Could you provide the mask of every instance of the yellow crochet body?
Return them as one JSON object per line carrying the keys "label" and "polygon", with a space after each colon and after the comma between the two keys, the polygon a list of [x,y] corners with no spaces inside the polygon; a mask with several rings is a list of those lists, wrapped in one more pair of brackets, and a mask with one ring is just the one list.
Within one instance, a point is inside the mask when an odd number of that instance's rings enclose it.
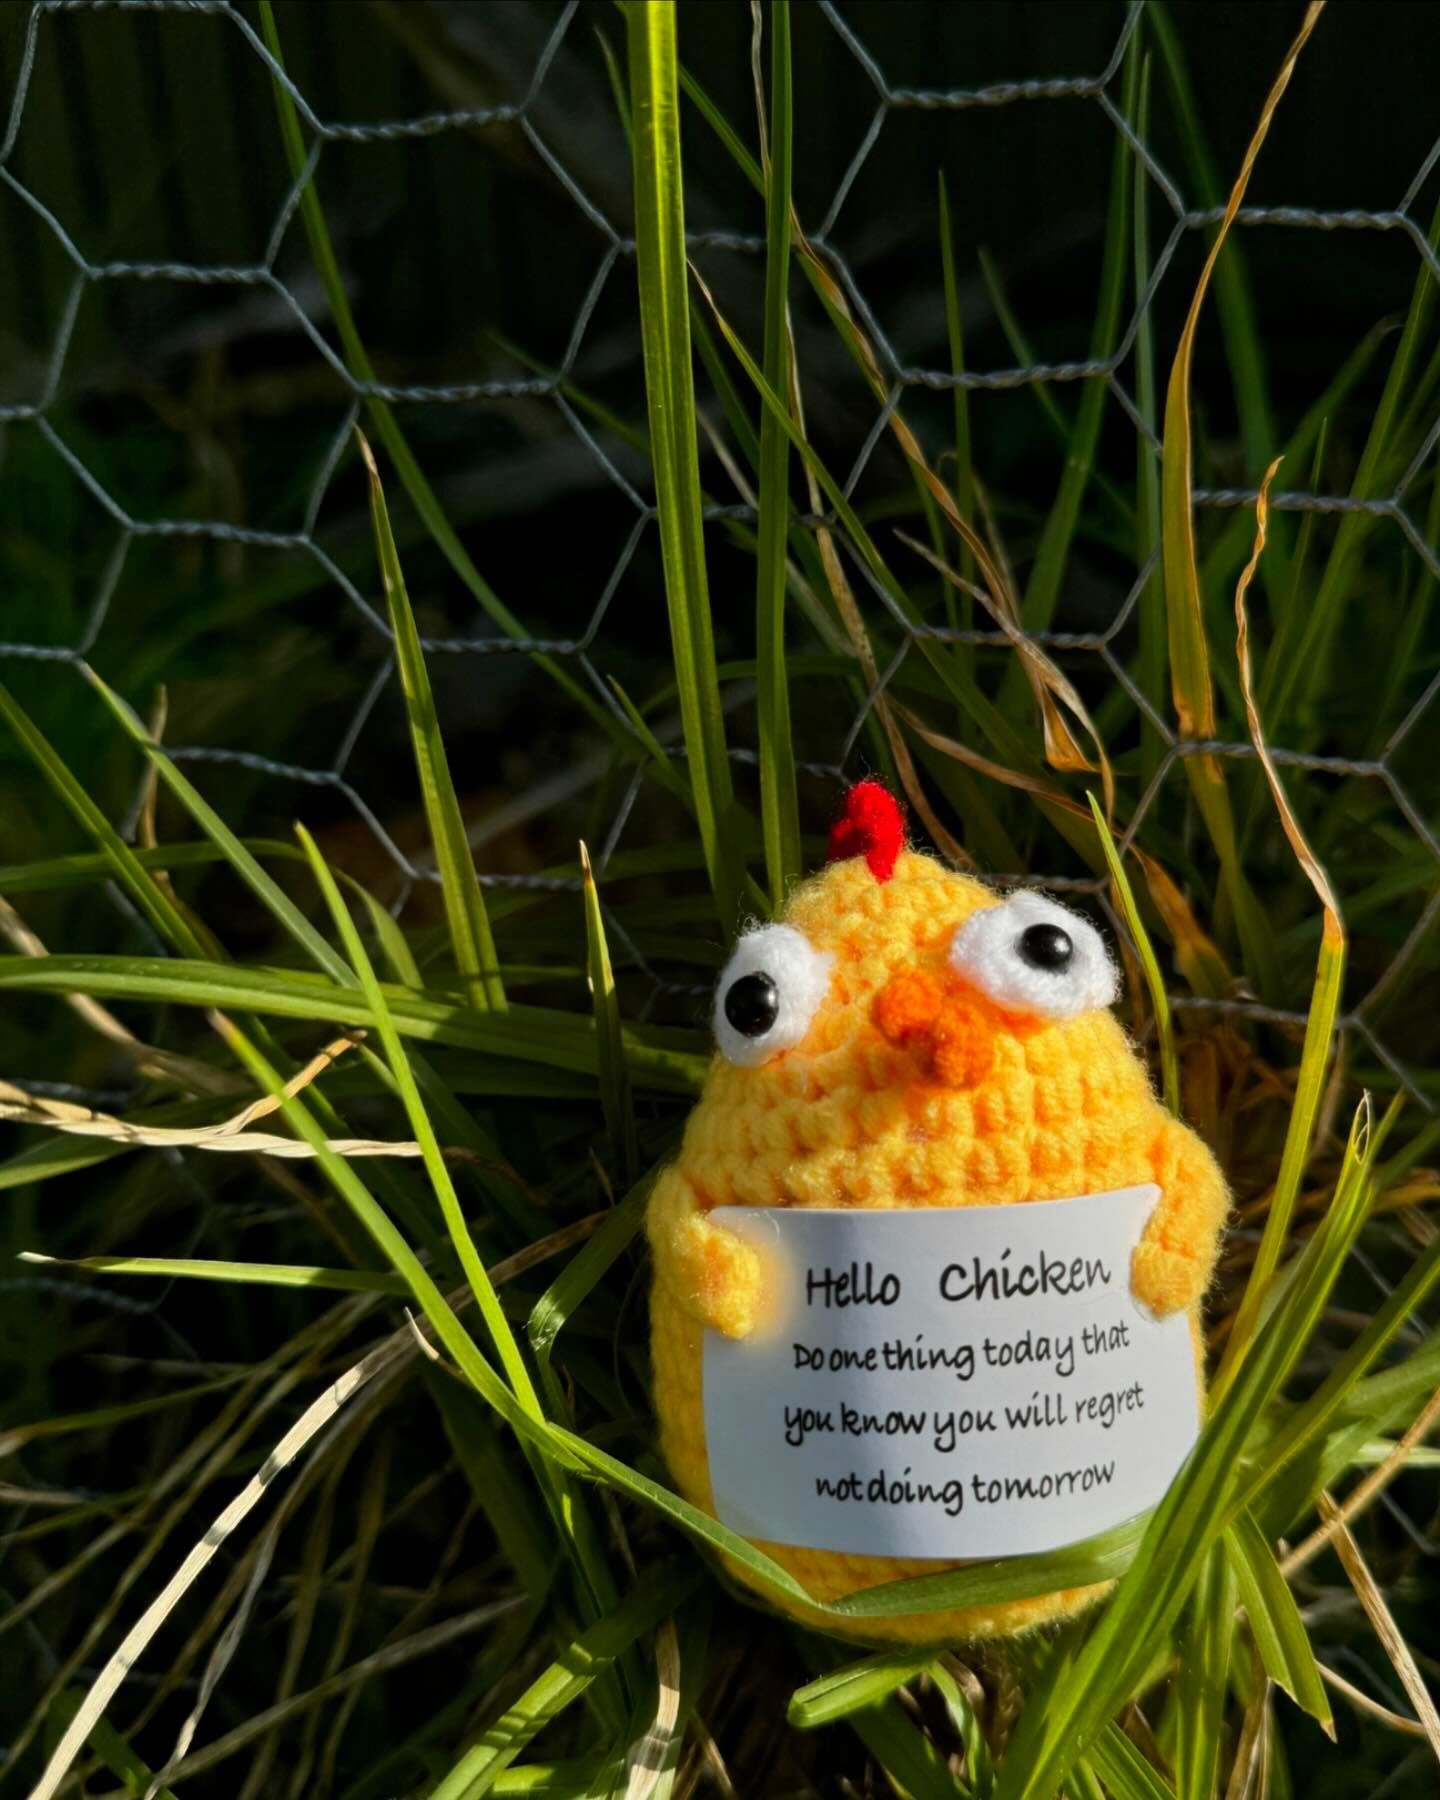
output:
{"label": "yellow crochet body", "polygon": [[[833,960],[827,992],[802,1041],[755,1068],[715,1059],[676,1160],[657,1181],[647,1224],[657,1267],[652,1303],[654,1382],[663,1451],[680,1492],[712,1512],[702,1396],[702,1345],[705,1326],[743,1337],[754,1322],[760,1277],[755,1253],[737,1236],[709,1223],[708,1212],[723,1205],[895,1208],[1002,1204],[1059,1199],[1154,1182],[1162,1193],[1131,1266],[1135,1294],[1158,1315],[1186,1308],[1196,1323],[1228,1202],[1222,1176],[1203,1143],[1159,1106],[1142,1065],[1108,1009],[1055,1020],[1013,1015],[964,988],[946,960],[958,926],[974,912],[999,903],[991,889],[907,851],[889,879],[877,879],[862,856],[835,863],[796,890],[782,918]],[[855,1635],[873,1640],[948,1641],[1013,1633],[1084,1607],[1106,1590],[1093,1586],[987,1607],[869,1621]],[[849,1555],[767,1543],[760,1546],[824,1603],[874,1585],[951,1566],[942,1561]]]}

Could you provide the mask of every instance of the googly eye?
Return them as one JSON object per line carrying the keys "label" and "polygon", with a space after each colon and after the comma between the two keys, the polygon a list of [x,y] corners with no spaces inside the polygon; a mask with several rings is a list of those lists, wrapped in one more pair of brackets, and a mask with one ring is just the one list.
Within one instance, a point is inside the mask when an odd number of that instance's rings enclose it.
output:
{"label": "googly eye", "polygon": [[731,1063],[744,1067],[757,1067],[779,1051],[793,1047],[804,1037],[828,989],[833,955],[817,951],[800,932],[789,926],[774,925],[759,928],[741,939],[721,977],[716,992],[713,1025],[718,1048]]}
{"label": "googly eye", "polygon": [[1098,932],[1087,920],[1050,900],[1031,892],[1020,892],[1000,904],[972,914],[957,930],[950,949],[950,964],[1001,1008],[1053,1018],[1064,1018],[1112,1004],[1118,992],[1118,972]]}

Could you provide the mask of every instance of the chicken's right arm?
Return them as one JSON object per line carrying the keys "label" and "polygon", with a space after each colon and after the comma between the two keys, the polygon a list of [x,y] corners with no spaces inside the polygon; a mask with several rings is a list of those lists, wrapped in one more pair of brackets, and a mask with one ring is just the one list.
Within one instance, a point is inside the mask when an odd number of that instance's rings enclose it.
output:
{"label": "chicken's right arm", "polygon": [[760,1257],[748,1240],[711,1222],[689,1182],[672,1166],[661,1172],[651,1196],[647,1214],[647,1230],[659,1278],[673,1300],[699,1323],[733,1338],[745,1338],[755,1326],[761,1291]]}

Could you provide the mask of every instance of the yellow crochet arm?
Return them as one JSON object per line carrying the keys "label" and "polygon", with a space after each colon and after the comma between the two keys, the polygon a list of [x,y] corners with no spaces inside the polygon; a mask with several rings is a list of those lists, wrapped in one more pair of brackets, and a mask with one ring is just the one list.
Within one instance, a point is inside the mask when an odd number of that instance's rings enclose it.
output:
{"label": "yellow crochet arm", "polygon": [[761,1291],[760,1259],[752,1245],[738,1235],[712,1223],[700,1208],[692,1186],[674,1167],[667,1167],[659,1176],[648,1207],[647,1232],[656,1263],[657,1276],[674,1300],[699,1323],[733,1338],[744,1338],[754,1327]]}
{"label": "yellow crochet arm", "polygon": [[1211,1152],[1191,1130],[1167,1115],[1151,1148],[1151,1162],[1161,1195],[1132,1258],[1131,1279],[1134,1295],[1156,1315],[1161,1317],[1197,1304],[1210,1281],[1230,1200],[1223,1176]]}

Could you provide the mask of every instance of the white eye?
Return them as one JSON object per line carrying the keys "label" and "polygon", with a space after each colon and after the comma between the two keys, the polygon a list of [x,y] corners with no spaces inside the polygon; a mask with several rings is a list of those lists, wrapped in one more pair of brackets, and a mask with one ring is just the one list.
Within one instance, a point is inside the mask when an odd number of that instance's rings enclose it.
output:
{"label": "white eye", "polygon": [[1112,1004],[1118,992],[1118,973],[1098,932],[1086,919],[1037,894],[1021,891],[999,905],[976,912],[959,927],[952,942],[949,961],[956,970],[1003,1009],[1062,1019]]}
{"label": "white eye", "polygon": [[796,1045],[804,1036],[828,988],[834,956],[817,951],[798,930],[781,924],[759,928],[741,939],[718,983],[714,1011],[714,1033],[721,1052],[731,1063],[745,1067],[757,1067],[775,1053]]}

